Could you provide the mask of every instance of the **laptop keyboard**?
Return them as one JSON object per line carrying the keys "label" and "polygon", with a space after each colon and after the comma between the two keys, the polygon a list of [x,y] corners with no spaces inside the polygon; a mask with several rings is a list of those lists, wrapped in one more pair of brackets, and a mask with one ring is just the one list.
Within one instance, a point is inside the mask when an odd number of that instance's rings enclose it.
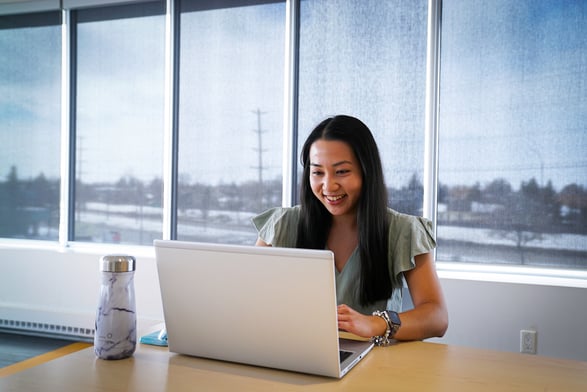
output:
{"label": "laptop keyboard", "polygon": [[341,363],[346,359],[354,353],[349,351],[340,350],[339,352],[340,358],[340,363]]}

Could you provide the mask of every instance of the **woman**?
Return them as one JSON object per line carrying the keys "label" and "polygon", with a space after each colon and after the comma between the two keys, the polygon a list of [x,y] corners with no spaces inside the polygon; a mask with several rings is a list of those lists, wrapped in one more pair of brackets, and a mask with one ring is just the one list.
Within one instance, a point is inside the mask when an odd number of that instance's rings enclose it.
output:
{"label": "woman", "polygon": [[[435,246],[431,223],[426,219],[399,213],[387,207],[387,194],[379,152],[370,130],[359,120],[349,116],[340,115],[322,121],[311,133],[304,144],[301,155],[303,170],[301,189],[301,205],[289,208],[273,208],[253,218],[253,222],[259,233],[257,245],[319,249],[329,249],[334,253],[338,308],[338,325],[340,329],[362,337],[372,337],[376,344],[386,345],[391,338],[398,340],[417,340],[444,335],[448,325],[447,310],[435,268],[432,252]],[[415,307],[411,310],[401,313],[401,290],[404,278],[407,284]]]}

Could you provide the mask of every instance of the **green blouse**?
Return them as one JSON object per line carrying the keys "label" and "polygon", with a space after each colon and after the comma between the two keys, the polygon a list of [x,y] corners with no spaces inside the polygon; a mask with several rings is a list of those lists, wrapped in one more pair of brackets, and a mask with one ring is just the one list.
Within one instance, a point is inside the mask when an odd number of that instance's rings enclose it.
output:
{"label": "green blouse", "polygon": [[[343,269],[335,272],[336,278],[337,300],[338,304],[346,304],[352,308],[364,314],[370,314],[375,310],[390,310],[401,311],[402,299],[403,273],[415,267],[415,256],[429,252],[434,249],[436,245],[431,222],[424,218],[400,213],[391,209],[387,209],[390,220],[389,233],[388,268],[394,287],[393,292],[390,299],[376,302],[367,306],[361,306],[359,299],[360,256],[357,247],[353,252]],[[278,247],[296,247],[297,228],[300,212],[299,206],[285,208],[279,207],[270,209],[253,218],[252,221],[258,232],[259,238],[270,245]]]}

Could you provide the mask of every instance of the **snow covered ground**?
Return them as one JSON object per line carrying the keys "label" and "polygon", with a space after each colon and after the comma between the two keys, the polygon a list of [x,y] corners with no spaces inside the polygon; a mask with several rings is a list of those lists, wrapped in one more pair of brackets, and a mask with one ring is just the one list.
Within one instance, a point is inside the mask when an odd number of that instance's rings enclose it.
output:
{"label": "snow covered ground", "polygon": [[[255,231],[249,220],[257,214],[253,212],[218,210],[208,210],[205,221],[201,210],[185,210],[178,213],[178,234],[185,237],[198,236],[208,237],[214,242],[228,241],[227,242],[254,241]],[[115,230],[122,232],[126,230],[140,230],[156,233],[162,233],[161,221],[162,211],[161,207],[141,207],[134,205],[107,205],[103,203],[88,203],[84,212],[79,215],[79,221],[88,224],[94,224],[103,225]],[[515,246],[515,242],[510,233],[488,229],[440,225],[437,230],[437,237],[439,242],[451,240],[476,244],[493,245]],[[526,246],[554,250],[587,251],[587,236],[574,234],[543,234],[540,239],[529,241]],[[140,220],[141,212],[144,218]]]}

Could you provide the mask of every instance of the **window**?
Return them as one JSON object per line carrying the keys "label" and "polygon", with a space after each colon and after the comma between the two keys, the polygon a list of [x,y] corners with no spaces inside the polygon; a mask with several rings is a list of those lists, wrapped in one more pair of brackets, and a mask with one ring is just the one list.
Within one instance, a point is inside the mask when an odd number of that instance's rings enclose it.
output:
{"label": "window", "polygon": [[285,22],[285,2],[257,1],[240,1],[238,7],[229,7],[229,2],[216,2],[212,8],[207,2],[183,2],[181,10],[179,129],[178,202],[178,239],[197,241],[254,244],[257,234],[249,219],[267,207],[281,205],[281,164],[283,122]]}
{"label": "window", "polygon": [[76,57],[77,61],[76,102],[75,216],[74,240],[81,241],[151,245],[154,238],[162,237],[162,192],[164,93],[164,8],[161,2],[76,11]]}
{"label": "window", "polygon": [[404,212],[421,215],[423,202],[424,126],[427,0],[409,2],[393,1],[314,0],[301,2],[300,16],[299,105],[299,143],[300,147],[313,127],[328,116],[339,114],[348,114],[361,119],[373,132],[381,154],[392,208]]}
{"label": "window", "polygon": [[587,3],[583,1],[517,1],[445,0],[443,4],[439,146],[438,259],[487,263],[519,264],[587,269],[587,133],[585,127],[587,123]]}
{"label": "window", "polygon": [[46,240],[57,240],[59,227],[60,153],[61,43],[60,14],[55,12],[0,17],[0,104],[0,237]]}
{"label": "window", "polygon": [[[313,127],[327,116],[346,113],[362,119],[373,132],[380,148],[392,209],[421,216],[424,196],[424,169],[427,13],[429,0],[402,1],[302,0],[175,0],[173,4],[175,86],[165,86],[166,1],[133,1],[123,5],[100,6],[98,0],[60,2],[60,7],[89,7],[73,10],[65,22],[71,33],[71,91],[61,91],[61,12],[31,13],[0,16],[0,237],[57,241],[60,218],[69,216],[68,240],[148,245],[168,231],[181,240],[252,244],[256,236],[249,217],[282,202],[283,144],[297,151]],[[438,147],[437,260],[587,269],[587,111],[587,3],[580,1],[443,0],[442,5]],[[72,182],[70,195],[60,195],[60,157],[62,94],[71,101]],[[284,99],[286,80],[286,9],[297,10],[295,24],[293,104]],[[173,227],[163,227],[163,182],[177,186],[173,191]],[[283,140],[286,107],[293,108],[294,141]],[[172,151],[163,151],[164,130],[173,127],[178,140]],[[177,182],[162,171],[165,152],[177,165]],[[173,125],[165,123],[165,93],[173,90]],[[60,214],[60,196],[72,203],[73,214]],[[295,155],[294,178],[302,172]]]}

